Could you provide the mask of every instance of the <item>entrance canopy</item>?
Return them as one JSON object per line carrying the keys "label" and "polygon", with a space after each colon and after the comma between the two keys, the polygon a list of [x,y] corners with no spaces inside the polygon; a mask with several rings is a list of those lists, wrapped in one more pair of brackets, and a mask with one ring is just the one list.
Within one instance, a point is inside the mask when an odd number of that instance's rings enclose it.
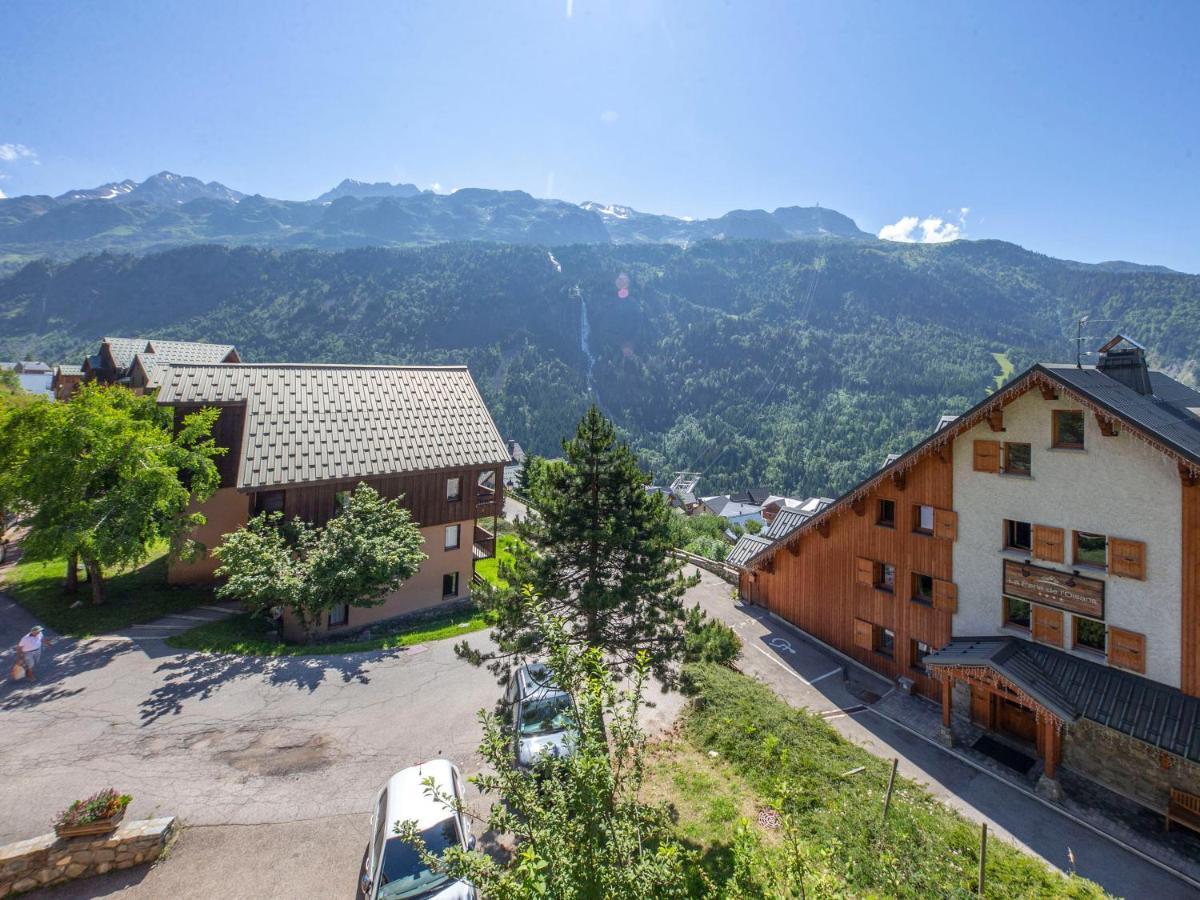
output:
{"label": "entrance canopy", "polygon": [[979,680],[1011,691],[1035,709],[1040,718],[1051,718],[1066,726],[1082,717],[1193,762],[1200,762],[1200,697],[1186,696],[1178,689],[1049,647],[1011,636],[958,637],[922,661],[935,677]]}

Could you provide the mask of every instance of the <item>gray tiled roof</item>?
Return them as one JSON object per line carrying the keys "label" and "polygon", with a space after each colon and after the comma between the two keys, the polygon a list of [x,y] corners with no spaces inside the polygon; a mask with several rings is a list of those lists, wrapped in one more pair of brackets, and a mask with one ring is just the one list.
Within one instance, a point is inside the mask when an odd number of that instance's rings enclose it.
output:
{"label": "gray tiled roof", "polygon": [[772,541],[783,537],[803,524],[813,513],[791,508],[784,508],[777,513],[766,532],[766,536]]}
{"label": "gray tiled roof", "polygon": [[140,353],[153,352],[159,361],[169,363],[189,363],[202,364],[219,363],[235,349],[233,345],[137,338],[104,337],[101,342],[109,344],[115,364],[120,369],[129,369],[132,365],[135,357]]}
{"label": "gray tiled roof", "polygon": [[157,402],[167,405],[246,405],[246,415],[237,487],[246,489],[458,467],[504,465],[509,459],[507,449],[466,367],[398,367],[308,364],[222,364],[214,365],[171,365],[164,378]]}
{"label": "gray tiled roof", "polygon": [[1069,724],[1081,717],[1193,761],[1200,762],[1200,699],[1158,682],[1091,661],[1057,649],[1010,636],[956,638],[940,650],[924,658],[925,667],[952,666],[982,666],[994,670]]}
{"label": "gray tiled roof", "polygon": [[733,566],[743,566],[750,557],[771,545],[772,541],[764,536],[747,534],[743,534],[729,553],[726,562]]}
{"label": "gray tiled roof", "polygon": [[55,373],[64,376],[82,376],[83,373],[82,366],[69,364],[60,364],[55,367]]}
{"label": "gray tiled roof", "polygon": [[147,377],[148,386],[157,386],[161,384],[169,368],[169,364],[154,353],[142,352],[135,355],[134,366],[140,361]]}
{"label": "gray tiled roof", "polygon": [[1108,409],[1134,426],[1160,439],[1200,464],[1200,413],[1191,410],[1200,410],[1200,393],[1158,371],[1149,371],[1149,377],[1153,393],[1148,395],[1141,394],[1093,366],[1078,367],[1067,364],[1039,364],[1047,373]]}

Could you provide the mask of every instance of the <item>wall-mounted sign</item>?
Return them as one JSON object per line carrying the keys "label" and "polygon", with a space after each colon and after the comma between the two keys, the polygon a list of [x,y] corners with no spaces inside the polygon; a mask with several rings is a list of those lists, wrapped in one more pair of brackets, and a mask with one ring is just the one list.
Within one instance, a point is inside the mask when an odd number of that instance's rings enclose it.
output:
{"label": "wall-mounted sign", "polygon": [[1003,560],[1003,592],[1008,595],[1098,619],[1104,619],[1105,581],[1081,576],[1011,560]]}

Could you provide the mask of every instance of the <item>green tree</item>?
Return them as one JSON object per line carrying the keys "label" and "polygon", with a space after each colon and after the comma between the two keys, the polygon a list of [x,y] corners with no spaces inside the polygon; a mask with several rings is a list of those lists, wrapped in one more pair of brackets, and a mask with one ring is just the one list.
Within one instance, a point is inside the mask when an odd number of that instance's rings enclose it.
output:
{"label": "green tree", "polygon": [[385,500],[366,483],[360,483],[349,497],[346,507],[323,527],[316,527],[298,518],[285,523],[280,513],[260,514],[233,533],[227,534],[213,553],[222,563],[215,573],[228,580],[216,590],[219,597],[241,599],[252,612],[263,614],[277,606],[288,608],[297,618],[309,639],[322,614],[340,604],[362,607],[376,606],[416,573],[425,555],[421,550],[423,539],[408,510],[401,507],[398,500]]}
{"label": "green tree", "polygon": [[220,481],[213,457],[225,451],[216,447],[210,435],[219,410],[203,410],[185,417],[178,432],[173,433],[170,413],[157,407],[153,398],[138,396],[124,388],[87,385],[68,403],[53,403],[41,398],[10,410],[0,421],[0,505],[23,510],[22,521],[29,529],[22,546],[28,559],[79,558],[90,578],[93,603],[103,603],[105,592],[103,568],[133,566],[145,560],[156,543],[167,539],[175,554],[187,556],[198,548],[186,535],[206,519],[188,506],[211,495]]}
{"label": "green tree", "polygon": [[753,535],[757,535],[762,531],[763,527],[762,523],[756,519],[749,519],[744,522],[743,526],[746,533]]}
{"label": "green tree", "polygon": [[512,738],[503,719],[485,710],[478,713],[485,733],[479,750],[489,771],[470,778],[493,803],[483,818],[427,781],[426,792],[472,819],[484,821],[489,831],[515,835],[517,847],[507,862],[499,862],[483,852],[452,847],[441,858],[428,852],[413,821],[394,823],[394,832],[418,848],[426,865],[453,878],[467,880],[486,897],[588,900],[607,898],[687,898],[689,853],[674,839],[667,809],[640,800],[644,771],[645,736],[636,722],[648,673],[648,656],[642,652],[633,663],[631,686],[621,692],[597,648],[581,648],[573,636],[572,622],[548,613],[545,606],[527,591],[524,606],[543,637],[545,654],[556,683],[573,697],[576,729],[572,753],[564,758],[541,757],[529,773],[512,765]]}
{"label": "green tree", "polygon": [[501,578],[514,588],[495,592],[483,600],[498,618],[492,635],[499,649],[486,657],[461,644],[460,651],[475,662],[490,658],[496,671],[506,670],[514,657],[539,653],[544,639],[529,614],[521,587],[528,585],[552,613],[568,622],[567,634],[574,644],[602,649],[628,668],[644,652],[654,673],[665,681],[672,681],[674,664],[682,653],[682,596],[687,586],[680,564],[671,554],[670,510],[659,495],[645,491],[646,477],[629,447],[617,441],[613,425],[593,405],[580,423],[574,438],[563,442],[565,461],[544,466],[532,485],[538,504],[517,530],[524,540],[514,546],[512,560],[501,564]]}

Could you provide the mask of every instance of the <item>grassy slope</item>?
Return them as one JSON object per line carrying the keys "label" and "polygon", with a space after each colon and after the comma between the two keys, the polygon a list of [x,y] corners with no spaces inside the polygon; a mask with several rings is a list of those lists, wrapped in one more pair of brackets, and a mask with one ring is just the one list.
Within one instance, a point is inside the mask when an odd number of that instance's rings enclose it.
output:
{"label": "grassy slope", "polygon": [[496,555],[489,559],[479,560],[475,565],[475,570],[478,575],[496,587],[506,588],[508,583],[499,578],[498,572],[500,558],[511,561],[512,554],[511,548],[519,539],[516,535],[511,533],[497,535],[497,548]]}
{"label": "grassy slope", "polygon": [[[129,572],[109,573],[107,602],[99,606],[91,605],[91,586],[81,581],[77,595],[67,595],[62,588],[67,564],[62,558],[46,562],[22,561],[8,574],[4,587],[17,601],[43,624],[61,634],[80,637],[110,632],[153,620],[166,615],[184,611],[213,601],[211,589],[201,586],[173,586],[166,583],[166,550],[163,546],[142,566]],[[82,600],[82,605],[73,609],[70,604]]]}
{"label": "grassy slope", "polygon": [[[763,685],[727,669],[704,664],[688,668],[700,693],[685,721],[683,735],[692,748],[676,762],[697,772],[676,785],[682,836],[700,846],[707,871],[719,879],[730,863],[728,809],[719,792],[711,796],[707,810],[692,791],[704,781],[720,785],[730,770],[742,784],[727,799],[734,809],[746,807],[741,793],[748,789],[759,803],[770,802],[788,785],[795,798],[785,806],[797,825],[809,896],[879,896],[917,898],[973,895],[977,871],[978,826],[941,804],[915,782],[899,778],[885,829],[879,824],[889,764],[848,741],[819,719],[789,706]],[[1079,877],[1064,877],[1044,863],[995,838],[988,844],[987,895],[993,897],[1104,897],[1102,889]],[[779,853],[769,836],[762,844],[768,858]],[[842,774],[861,766],[865,771],[845,778]],[[780,871],[783,865],[777,856],[771,870]],[[720,829],[710,826],[713,819],[724,820]]]}
{"label": "grassy slope", "polygon": [[1004,386],[1013,373],[1015,366],[1006,353],[999,353],[993,352],[992,355],[1000,369],[1000,373],[994,377],[994,389],[997,390]]}
{"label": "grassy slope", "polygon": [[470,610],[459,610],[452,613],[422,620],[394,633],[367,641],[348,641],[307,645],[283,644],[274,640],[270,627],[261,619],[245,614],[199,626],[166,640],[170,646],[182,649],[255,656],[331,655],[394,648],[463,635],[486,628],[491,624],[483,614]]}

